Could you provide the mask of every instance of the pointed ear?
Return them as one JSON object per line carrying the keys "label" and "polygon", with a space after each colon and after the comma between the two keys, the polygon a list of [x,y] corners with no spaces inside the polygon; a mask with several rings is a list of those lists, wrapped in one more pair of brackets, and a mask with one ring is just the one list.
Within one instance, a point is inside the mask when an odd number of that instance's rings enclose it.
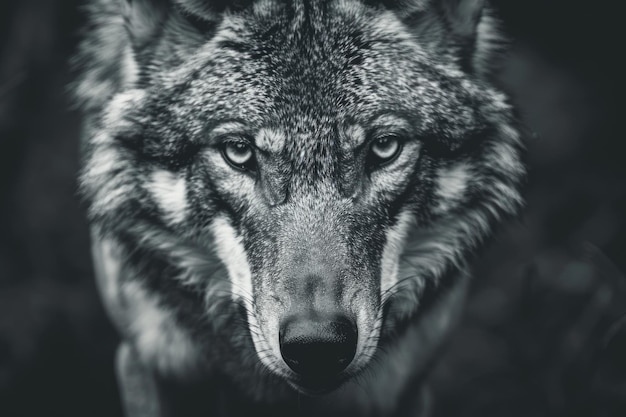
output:
{"label": "pointed ear", "polygon": [[183,56],[207,40],[214,32],[222,17],[224,10],[228,8],[235,9],[242,0],[117,0],[122,4],[121,11],[123,22],[133,54],[132,58],[138,68],[142,68],[152,60],[159,47],[155,40],[165,37],[169,39],[167,50],[168,57],[160,56],[165,60],[178,56]]}
{"label": "pointed ear", "polygon": [[[227,8],[233,8],[242,2],[238,0],[118,0],[123,3],[122,10],[127,31],[136,50],[140,49],[151,41],[163,28],[168,19],[172,25],[184,26],[188,24],[202,32],[207,30],[213,26],[219,21],[221,13]],[[181,30],[187,29],[187,34],[190,28],[181,28]]]}
{"label": "pointed ear", "polygon": [[168,2],[165,0],[121,0],[122,4],[122,13],[126,30],[129,36],[134,49],[140,50],[153,39],[166,18],[168,9]]}
{"label": "pointed ear", "polygon": [[[148,43],[162,30],[166,20],[170,20],[170,24],[181,26],[189,25],[201,32],[210,32],[221,18],[222,14],[226,9],[233,10],[242,9],[251,4],[253,0],[117,0],[122,2],[122,9],[126,28],[136,49],[140,49],[144,45]],[[183,27],[182,30],[189,34],[189,27]]]}
{"label": "pointed ear", "polygon": [[499,34],[497,22],[486,0],[388,0],[387,3],[396,13],[411,29],[418,39],[435,52],[448,54],[458,61],[466,71],[482,76],[488,76],[494,68],[495,59],[503,43],[503,38]]}
{"label": "pointed ear", "polygon": [[441,2],[445,17],[448,21],[449,27],[455,35],[463,38],[472,37],[475,35],[485,4],[485,0],[443,0]]}

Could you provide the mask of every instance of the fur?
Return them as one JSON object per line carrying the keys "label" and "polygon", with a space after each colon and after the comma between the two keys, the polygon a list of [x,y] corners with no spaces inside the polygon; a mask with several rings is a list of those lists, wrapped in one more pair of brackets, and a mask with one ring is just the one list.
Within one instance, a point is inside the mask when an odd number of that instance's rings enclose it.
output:
{"label": "fur", "polygon": [[[102,298],[123,339],[117,369],[127,415],[180,415],[171,388],[212,384],[211,412],[217,415],[242,415],[264,409],[273,414],[388,416],[403,410],[423,411],[428,404],[416,393],[448,332],[461,312],[472,258],[498,223],[518,213],[523,203],[520,191],[524,177],[521,130],[507,96],[493,85],[492,76],[502,42],[490,7],[482,0],[256,0],[227,2],[215,0],[91,0],[87,7],[89,26],[75,61],[80,73],[73,90],[86,119],[80,184],[92,229],[93,255]],[[307,311],[317,314],[341,313],[356,323],[355,356],[332,384],[314,390],[281,356],[282,323]],[[381,160],[375,146],[391,146],[388,160]]]}

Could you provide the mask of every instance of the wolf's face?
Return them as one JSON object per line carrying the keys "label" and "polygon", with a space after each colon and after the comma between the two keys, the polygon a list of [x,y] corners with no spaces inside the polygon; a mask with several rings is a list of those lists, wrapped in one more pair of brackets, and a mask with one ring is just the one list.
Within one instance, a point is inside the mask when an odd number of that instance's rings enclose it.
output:
{"label": "wolf's face", "polygon": [[[464,268],[466,253],[477,245],[501,215],[515,212],[520,202],[518,188],[522,173],[513,118],[503,96],[487,86],[478,74],[471,75],[454,50],[438,49],[442,40],[406,24],[426,15],[426,5],[403,18],[399,12],[348,0],[331,2],[300,2],[260,1],[235,12],[225,12],[206,34],[182,17],[201,8],[192,2],[164,26],[172,38],[186,36],[189,46],[182,52],[172,45],[169,66],[157,72],[153,62],[144,66],[130,57],[127,85],[132,87],[113,98],[92,141],[83,178],[94,221],[129,230],[135,218],[168,232],[169,239],[216,254],[227,271],[230,298],[245,305],[250,335],[260,362],[303,392],[326,391],[363,369],[375,353],[383,327],[416,314],[427,291],[452,272]],[[217,296],[208,281],[224,281],[220,277],[195,277],[193,285],[213,297]]]}

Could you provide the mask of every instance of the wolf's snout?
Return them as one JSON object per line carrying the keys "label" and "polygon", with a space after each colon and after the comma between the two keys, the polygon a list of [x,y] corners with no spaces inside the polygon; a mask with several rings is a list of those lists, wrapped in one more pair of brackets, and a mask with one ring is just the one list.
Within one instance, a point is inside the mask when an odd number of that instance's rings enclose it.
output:
{"label": "wolf's snout", "polygon": [[280,348],[282,356],[288,366],[302,378],[311,383],[322,383],[335,377],[349,365],[355,355],[357,343],[357,331],[354,321],[344,316],[323,317],[318,315],[308,315],[306,316],[292,316],[283,322],[280,329]]}

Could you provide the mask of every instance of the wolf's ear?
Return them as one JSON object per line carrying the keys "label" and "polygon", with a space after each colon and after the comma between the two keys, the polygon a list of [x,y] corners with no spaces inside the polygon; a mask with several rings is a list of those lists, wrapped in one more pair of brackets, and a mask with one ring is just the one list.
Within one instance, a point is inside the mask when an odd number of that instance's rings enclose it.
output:
{"label": "wolf's ear", "polygon": [[174,29],[189,35],[194,28],[200,32],[210,32],[219,21],[224,10],[229,9],[236,10],[244,7],[249,4],[252,0],[117,0],[122,2],[122,8],[125,26],[135,49],[140,49],[154,38],[156,34],[167,26]]}
{"label": "wolf's ear", "polygon": [[411,29],[418,39],[437,53],[447,53],[457,58],[466,71],[472,72],[482,76],[489,74],[493,69],[498,53],[503,43],[503,38],[499,34],[497,22],[486,0],[385,0],[386,5],[392,9]]}
{"label": "wolf's ear", "polygon": [[223,8],[221,0],[117,0],[122,2],[122,12],[126,29],[135,49],[140,50],[153,39],[157,33],[163,29],[167,22],[178,18],[179,24],[183,22],[181,18],[187,17],[190,22],[196,24],[200,21],[206,26],[218,20],[219,10]]}
{"label": "wolf's ear", "polygon": [[151,40],[162,25],[167,15],[168,3],[166,0],[120,0],[122,4],[121,9],[125,28],[135,49],[140,49]]}
{"label": "wolf's ear", "polygon": [[248,6],[253,0],[173,0],[176,4],[186,11],[197,16],[211,19],[218,13],[223,11],[228,8],[235,10]]}
{"label": "wolf's ear", "polygon": [[485,0],[442,0],[441,3],[445,17],[449,23],[449,27],[454,34],[460,37],[471,37],[475,36],[485,5]]}

